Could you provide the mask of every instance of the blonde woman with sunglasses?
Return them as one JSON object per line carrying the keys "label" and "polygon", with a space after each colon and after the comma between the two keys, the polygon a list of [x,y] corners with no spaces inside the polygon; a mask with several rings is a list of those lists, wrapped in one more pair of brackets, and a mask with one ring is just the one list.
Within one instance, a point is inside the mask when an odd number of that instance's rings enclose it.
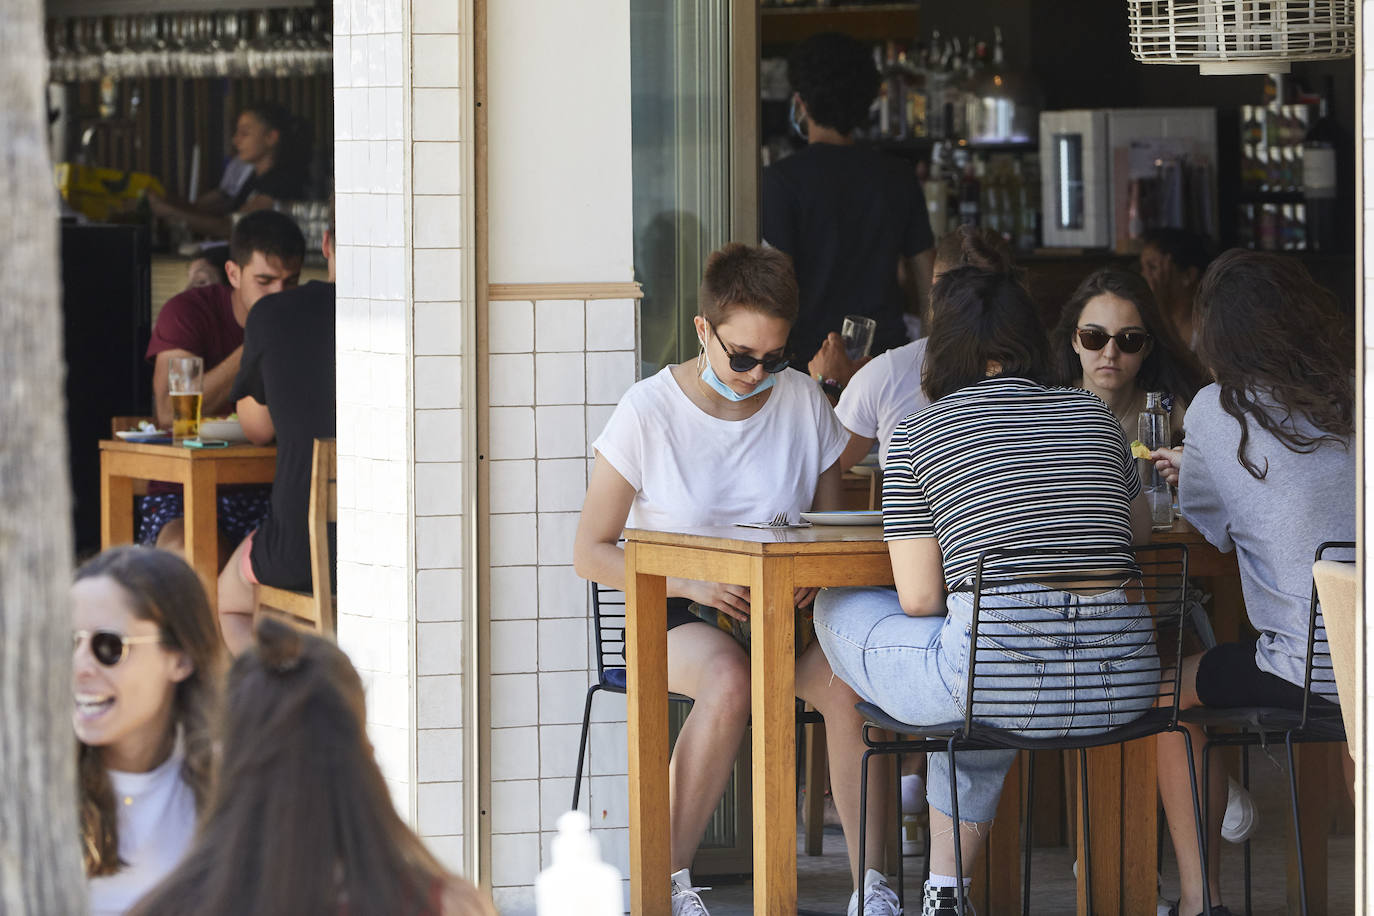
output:
{"label": "blonde woman with sunglasses", "polygon": [[78,744],[79,817],[92,916],[122,914],[175,867],[190,846],[199,813],[209,796],[213,777],[211,724],[222,664],[222,647],[206,595],[194,571],[177,555],[153,548],[128,546],[106,550],[79,568],[71,592],[73,623],[73,724]]}
{"label": "blonde woman with sunglasses", "polygon": [[1201,386],[1201,371],[1164,318],[1145,279],[1133,273],[1106,267],[1087,276],[1066,304],[1051,338],[1054,368],[1058,384],[1085,389],[1099,396],[1109,406],[1125,430],[1128,440],[1136,438],[1139,413],[1145,406],[1147,392],[1162,391],[1171,413],[1170,429],[1175,442],[1180,441],[1186,407]]}

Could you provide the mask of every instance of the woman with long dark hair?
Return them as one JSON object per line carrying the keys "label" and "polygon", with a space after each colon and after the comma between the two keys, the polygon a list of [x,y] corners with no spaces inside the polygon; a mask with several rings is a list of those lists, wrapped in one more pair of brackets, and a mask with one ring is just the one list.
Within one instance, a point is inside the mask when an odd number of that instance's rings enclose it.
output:
{"label": "woman with long dark hair", "polygon": [[1055,380],[1061,385],[1084,388],[1103,398],[1121,423],[1129,439],[1136,438],[1139,412],[1145,408],[1147,391],[1164,392],[1166,407],[1171,410],[1171,427],[1178,442],[1186,406],[1202,384],[1201,370],[1163,316],[1147,282],[1137,274],[1112,268],[1102,268],[1085,277],[1064,307],[1051,339]]}
{"label": "woman with long dark hair", "polygon": [[256,916],[493,916],[491,905],[471,885],[446,871],[398,816],[366,735],[364,690],[360,678],[346,656],[332,643],[265,615],[257,624],[255,646],[236,659],[228,679],[220,779],[200,832],[181,865],[132,911],[140,916],[228,916],[233,913]]}
{"label": "woman with long dark hair", "polygon": [[212,724],[223,651],[203,587],[193,570],[178,555],[151,548],[130,546],[107,550],[80,567],[71,590],[73,613],[73,724],[78,744],[79,816],[92,914],[121,914],[174,867],[190,845],[198,816],[210,796],[213,778]]}
{"label": "woman with long dark hair", "polygon": [[[1247,615],[1260,636],[1258,642],[1223,644],[1183,660],[1181,702],[1186,706],[1228,707],[1257,705],[1300,709],[1303,696],[1313,555],[1321,542],[1355,540],[1355,350],[1352,335],[1331,294],[1316,284],[1298,260],[1235,248],[1212,262],[1197,291],[1198,354],[1217,381],[1198,392],[1190,408],[1184,448],[1154,452],[1158,469],[1178,485],[1181,512],[1215,547],[1237,553]],[[1160,788],[1180,869],[1182,897],[1175,912],[1190,916],[1202,912],[1202,886],[1185,749],[1180,736],[1161,736],[1158,747]],[[1209,859],[1208,884],[1213,914],[1228,912],[1220,904],[1218,841],[1222,807],[1226,798],[1223,769],[1214,767],[1207,821]],[[1333,680],[1314,671],[1313,690],[1328,702],[1339,702]],[[1192,742],[1199,765],[1202,742],[1197,734]]]}

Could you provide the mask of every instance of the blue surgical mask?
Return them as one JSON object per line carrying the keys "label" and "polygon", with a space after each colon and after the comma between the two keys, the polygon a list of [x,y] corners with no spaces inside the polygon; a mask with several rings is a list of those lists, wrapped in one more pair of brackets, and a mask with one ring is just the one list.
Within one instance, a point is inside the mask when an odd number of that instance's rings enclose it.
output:
{"label": "blue surgical mask", "polygon": [[739,402],[758,395],[771,388],[776,383],[775,374],[770,373],[751,391],[747,394],[740,394],[723,382],[715,372],[709,359],[704,359],[704,368],[701,373],[701,377],[709,387],[726,399],[733,402]]}
{"label": "blue surgical mask", "polygon": [[805,126],[805,117],[801,111],[800,100],[794,96],[789,113],[789,120],[791,128],[798,138],[804,141],[809,139]]}

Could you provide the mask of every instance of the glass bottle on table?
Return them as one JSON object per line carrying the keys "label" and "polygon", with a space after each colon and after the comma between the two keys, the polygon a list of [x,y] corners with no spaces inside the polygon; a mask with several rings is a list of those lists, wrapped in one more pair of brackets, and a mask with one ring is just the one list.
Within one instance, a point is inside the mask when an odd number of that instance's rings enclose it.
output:
{"label": "glass bottle on table", "polygon": [[[1173,500],[1170,486],[1157,469],[1152,461],[1141,459],[1145,463],[1142,472],[1142,485],[1151,511],[1152,527],[1157,530],[1170,528],[1173,523]],[[1164,405],[1162,392],[1147,392],[1146,408],[1138,416],[1138,440],[1150,450],[1170,447],[1169,415]]]}

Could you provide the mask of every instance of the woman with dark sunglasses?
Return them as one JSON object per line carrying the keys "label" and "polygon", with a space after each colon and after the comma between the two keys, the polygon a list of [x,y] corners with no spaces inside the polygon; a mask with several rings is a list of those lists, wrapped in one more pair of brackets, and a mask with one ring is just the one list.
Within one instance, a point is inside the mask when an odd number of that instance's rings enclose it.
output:
{"label": "woman with dark sunglasses", "polygon": [[[838,461],[848,437],[817,385],[802,372],[786,371],[785,344],[799,305],[790,257],[776,249],[731,243],[707,258],[695,326],[701,350],[696,358],[671,366],[629,388],[594,444],[595,457],[573,549],[577,575],[618,589],[625,586],[625,558],[617,543],[625,526],[664,530],[765,521],[781,515],[796,523],[802,510],[839,508],[841,470]],[[672,916],[706,916],[706,909],[688,871],[709,820],[724,791],[751,712],[749,655],[730,634],[698,617],[691,606],[745,623],[751,601],[747,587],[669,578],[667,582],[667,679],[669,690],[695,700],[673,750],[669,776],[671,816],[670,860]],[[856,694],[833,674],[814,643],[796,661],[796,692],[825,716],[832,789],[849,844],[850,862],[857,862],[859,762],[863,751]],[[865,913],[896,916],[898,901],[882,876],[872,871],[852,878],[863,889]],[[869,797],[870,823],[880,823],[888,804],[879,791]],[[868,862],[878,862],[883,840],[877,830],[869,832]],[[798,607],[811,604],[815,590],[803,588],[795,597]]]}
{"label": "woman with dark sunglasses", "polygon": [[1135,273],[1104,267],[1085,278],[1065,306],[1050,341],[1057,384],[1089,390],[1106,402],[1121,423],[1129,439],[1136,438],[1139,412],[1145,408],[1147,392],[1162,391],[1171,413],[1171,435],[1180,442],[1185,409],[1202,383],[1201,371],[1163,317],[1146,281]]}
{"label": "woman with dark sunglasses", "polygon": [[153,548],[129,546],[107,550],[81,566],[71,590],[73,614],[73,723],[78,743],[79,815],[92,916],[123,913],[176,866],[190,845],[198,816],[210,794],[212,778],[212,721],[223,657],[218,631],[202,585],[193,570],[177,555]]}

